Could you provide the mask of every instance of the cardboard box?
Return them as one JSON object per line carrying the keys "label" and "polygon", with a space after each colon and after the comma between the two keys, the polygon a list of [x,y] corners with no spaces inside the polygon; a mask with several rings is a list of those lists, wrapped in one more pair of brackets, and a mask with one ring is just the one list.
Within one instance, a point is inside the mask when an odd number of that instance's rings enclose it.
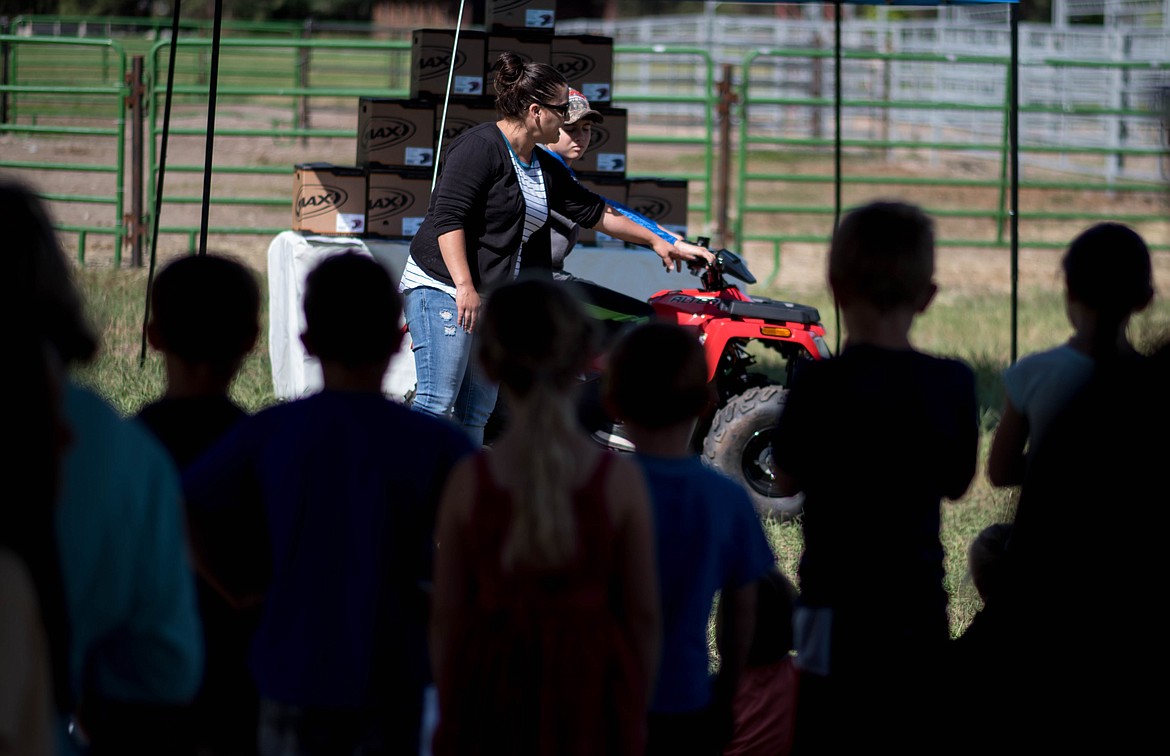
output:
{"label": "cardboard box", "polygon": [[627,165],[627,142],[628,114],[625,108],[610,108],[600,106],[593,108],[604,116],[604,122],[592,124],[592,136],[589,148],[573,165],[574,171],[580,173],[606,173],[624,177]]}
{"label": "cardboard box", "polygon": [[[627,200],[628,194],[626,181],[623,177],[606,174],[584,174],[577,172],[578,181],[587,188],[599,195],[622,204],[628,204]],[[578,244],[602,246],[624,246],[624,241],[598,231],[581,227]]]}
{"label": "cardboard box", "polygon": [[497,120],[497,115],[494,98],[482,97],[474,100],[458,101],[452,100],[448,102],[444,120],[443,103],[437,103],[435,107],[435,130],[442,129],[442,141],[440,148],[445,147],[464,131],[473,126],[485,122]]}
{"label": "cardboard box", "polygon": [[366,235],[394,239],[408,239],[414,236],[427,213],[430,197],[432,175],[430,171],[409,169],[372,168],[367,171],[367,188]]}
{"label": "cardboard box", "polygon": [[305,163],[295,165],[293,195],[293,219],[292,230],[306,234],[345,235],[359,235],[365,232],[366,200],[366,180],[365,169],[360,167],[338,166],[328,163]]}
{"label": "cardboard box", "polygon": [[550,34],[555,30],[556,10],[557,0],[485,0],[485,27],[493,32],[504,30],[539,30]]}
{"label": "cardboard box", "polygon": [[656,222],[671,231],[685,237],[687,228],[688,183],[685,179],[639,178],[628,178],[628,199],[626,204],[633,210]]}
{"label": "cardboard box", "polygon": [[571,87],[580,91],[593,106],[609,103],[612,99],[613,57],[613,38],[594,35],[556,35],[550,42],[550,64],[565,77]]}
{"label": "cardboard box", "polygon": [[361,97],[359,103],[356,161],[358,166],[427,167],[434,164],[435,115],[433,102],[426,100],[408,100],[389,98]]}
{"label": "cardboard box", "polygon": [[548,63],[550,59],[551,42],[552,36],[548,35],[519,32],[507,32],[503,33],[493,33],[488,37],[485,65],[485,77],[486,91],[488,95],[495,95],[494,82],[498,56],[505,51],[512,51],[519,55],[525,62],[533,61]]}
{"label": "cardboard box", "polygon": [[482,97],[485,92],[485,67],[487,36],[483,31],[461,29],[459,33],[458,46],[454,51],[454,71],[452,72],[452,52],[455,45],[455,31],[451,29],[415,29],[412,34],[410,93],[411,98],[428,97],[444,97],[447,92],[448,80],[450,76],[451,95],[461,97]]}

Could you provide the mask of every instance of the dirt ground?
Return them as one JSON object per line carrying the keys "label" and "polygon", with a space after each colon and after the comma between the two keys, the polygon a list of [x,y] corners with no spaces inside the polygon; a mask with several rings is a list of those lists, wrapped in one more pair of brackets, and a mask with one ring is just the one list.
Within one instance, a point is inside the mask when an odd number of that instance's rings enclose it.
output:
{"label": "dirt ground", "polygon": [[[1150,214],[1167,218],[1164,222],[1145,223],[1140,229],[1153,244],[1170,244],[1170,190],[1161,195],[1109,196],[1102,193],[1034,192],[1021,195],[1021,239],[1063,244],[1089,222],[1030,222],[1026,213],[1033,210],[1068,210],[1117,215]],[[217,173],[212,185],[212,197],[271,196],[271,205],[212,204],[208,225],[225,227],[286,228],[291,222],[291,176]],[[305,145],[294,139],[216,139],[215,166],[290,166],[299,162],[322,161],[342,165],[353,164],[353,139],[317,139]],[[1011,256],[1007,249],[980,248],[966,249],[943,246],[938,253],[937,278],[943,292],[979,294],[1011,291]],[[110,142],[84,137],[58,140],[0,133],[0,155],[6,159],[54,164],[63,162],[99,164],[109,156]],[[994,190],[930,186],[893,189],[863,186],[849,189],[842,198],[846,206],[872,197],[894,195],[929,206],[948,209],[995,206]],[[935,165],[910,155],[893,160],[853,161],[847,166],[850,173],[906,177],[937,175],[985,178],[996,172],[997,162],[960,159]],[[820,291],[824,285],[824,245],[786,242],[782,247],[776,285],[784,292]],[[46,195],[115,195],[112,173],[31,169],[12,171]],[[199,227],[202,175],[189,170],[170,170],[165,179],[166,197],[161,226]],[[1060,249],[1021,249],[1018,256],[1019,288],[1058,288]],[[832,203],[826,188],[766,184],[748,187],[753,202],[788,204]],[[210,236],[209,249],[231,252],[263,273],[267,265],[268,235]],[[113,211],[102,203],[52,201],[50,205],[59,223],[112,225]],[[654,175],[680,158],[667,148],[638,144],[630,148],[631,173]],[[786,223],[785,231],[825,233],[826,219],[761,215],[748,217],[753,229],[766,229],[769,223]],[[205,148],[203,138],[175,139],[169,149],[168,166],[201,166]],[[987,238],[994,234],[974,220],[939,217],[940,238]],[[761,282],[769,277],[774,266],[772,245],[752,242],[739,249]],[[112,236],[91,233],[85,241],[85,266],[106,267],[113,265]],[[187,235],[160,233],[158,248],[159,262],[187,252],[192,240]],[[1155,281],[1163,295],[1170,291],[1170,250],[1154,253]],[[333,120],[313,125],[346,128],[350,114],[344,111],[320,117]],[[789,161],[784,170],[825,172],[824,160],[818,165]],[[68,252],[77,253],[77,234],[62,234]],[[174,127],[196,125],[178,118]],[[123,266],[129,263],[128,251],[123,252]]]}

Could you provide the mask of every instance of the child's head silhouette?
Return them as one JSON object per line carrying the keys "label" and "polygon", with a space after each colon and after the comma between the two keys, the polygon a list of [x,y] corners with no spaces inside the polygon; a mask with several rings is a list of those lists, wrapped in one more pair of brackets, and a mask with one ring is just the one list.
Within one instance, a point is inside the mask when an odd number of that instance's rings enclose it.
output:
{"label": "child's head silhouette", "polygon": [[206,364],[225,377],[231,377],[241,360],[254,347],[259,331],[260,291],[255,277],[249,268],[231,258],[209,254],[179,258],[169,263],[158,273],[152,286],[151,315],[148,331],[152,345],[192,365]]}
{"label": "child's head silhouette", "polygon": [[1146,243],[1136,231],[1121,223],[1098,223],[1079,234],[1071,243],[1062,260],[1068,297],[1103,315],[1117,320],[1145,308],[1153,296],[1152,274],[1150,254]]}
{"label": "child's head silhouette", "polygon": [[651,322],[636,327],[623,336],[614,347],[605,379],[605,394],[607,405],[612,413],[626,422],[650,429],[660,429],[697,418],[713,398],[708,382],[707,365],[703,349],[695,334],[679,326],[663,322]]}
{"label": "child's head silhouette", "polygon": [[86,363],[96,356],[99,344],[98,336],[87,320],[81,294],[73,279],[71,267],[61,247],[47,206],[30,186],[9,177],[0,180],[0,223],[6,230],[6,281],[10,284],[4,297],[25,322],[35,324],[65,364]]}
{"label": "child's head silhouette", "polygon": [[934,292],[934,228],[932,220],[917,206],[899,201],[874,201],[846,213],[833,237],[829,254],[829,280],[835,296],[843,305],[864,302],[881,313],[905,306],[924,309]]}
{"label": "child's head silhouette", "polygon": [[397,351],[402,339],[400,322],[402,302],[389,274],[383,266],[367,255],[351,250],[325,259],[310,272],[306,280],[304,303],[306,329],[303,337],[308,351],[319,359],[353,367],[368,367],[387,360]]}
{"label": "child's head silhouette", "polygon": [[561,391],[575,384],[579,374],[593,355],[595,342],[594,327],[577,298],[571,294],[571,284],[559,283],[533,278],[526,278],[502,287],[492,293],[485,307],[480,330],[480,359],[486,371],[514,396],[524,397],[538,386]]}

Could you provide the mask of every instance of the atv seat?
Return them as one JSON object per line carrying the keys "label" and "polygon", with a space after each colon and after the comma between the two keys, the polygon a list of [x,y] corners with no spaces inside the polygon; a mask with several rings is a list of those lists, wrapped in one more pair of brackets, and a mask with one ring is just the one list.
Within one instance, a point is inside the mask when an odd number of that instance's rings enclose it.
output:
{"label": "atv seat", "polygon": [[772,322],[785,322],[809,325],[821,322],[819,312],[815,307],[795,303],[780,301],[762,297],[753,297],[752,301],[730,300],[728,304],[728,311],[733,315],[742,317],[757,318]]}

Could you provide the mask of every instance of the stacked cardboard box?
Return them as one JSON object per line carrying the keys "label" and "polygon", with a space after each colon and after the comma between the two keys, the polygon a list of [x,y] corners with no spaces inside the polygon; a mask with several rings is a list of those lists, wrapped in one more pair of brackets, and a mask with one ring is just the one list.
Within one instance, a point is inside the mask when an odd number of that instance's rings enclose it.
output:
{"label": "stacked cardboard box", "polygon": [[[432,174],[439,151],[471,126],[497,119],[492,84],[495,64],[501,52],[511,49],[525,59],[549,62],[604,115],[604,123],[594,124],[592,146],[574,167],[583,183],[610,199],[627,202],[627,111],[609,106],[612,101],[613,38],[591,35],[555,35],[555,0],[486,0],[486,30],[417,29],[412,32],[410,98],[359,97],[358,130],[354,167],[305,162],[295,167],[293,229],[304,233],[362,235],[410,238],[427,212]],[[656,180],[639,180],[635,194],[650,209],[673,208],[658,221],[685,227],[685,181],[679,201],[677,188]],[[586,229],[581,243],[610,243],[615,241]]]}
{"label": "stacked cardboard box", "polygon": [[411,98],[443,98],[447,93],[449,81],[451,96],[456,98],[471,97],[482,97],[485,93],[485,67],[487,37],[484,32],[472,30],[459,30],[457,40],[455,29],[415,29],[412,34],[410,92]]}
{"label": "stacked cardboard box", "polygon": [[[578,175],[578,179],[582,185],[608,200],[627,205],[628,191],[626,179],[620,176],[598,174]],[[599,231],[582,227],[577,242],[584,245],[609,246],[623,246],[625,242]]]}
{"label": "stacked cardboard box", "polygon": [[570,87],[579,90],[593,106],[609,104],[612,100],[613,56],[613,38],[594,35],[556,35],[551,39],[549,63],[564,76]]}
{"label": "stacked cardboard box", "polygon": [[359,101],[356,161],[358,166],[394,166],[423,168],[434,165],[435,117],[433,105],[427,100],[360,97]]}
{"label": "stacked cardboard box", "polygon": [[407,239],[414,236],[426,215],[429,203],[432,175],[430,171],[401,168],[389,168],[369,167],[366,172],[367,181],[366,200],[366,235],[392,239]]}
{"label": "stacked cardboard box", "polygon": [[663,227],[685,238],[687,231],[688,183],[685,179],[671,179],[640,177],[627,179],[627,205],[633,210],[656,222]]}
{"label": "stacked cardboard box", "polygon": [[556,0],[485,0],[485,24],[491,32],[506,31],[538,31],[552,34],[555,28],[556,12]]}
{"label": "stacked cardboard box", "polygon": [[444,112],[442,102],[436,106],[436,127],[441,129],[442,145],[447,145],[467,129],[478,124],[496,120],[497,116],[494,97],[484,97],[473,100],[449,101]]}
{"label": "stacked cardboard box", "polygon": [[293,196],[293,231],[309,234],[347,235],[362,235],[365,231],[366,193],[366,178],[364,169],[354,167],[338,166],[323,162],[299,164],[295,166]]}

